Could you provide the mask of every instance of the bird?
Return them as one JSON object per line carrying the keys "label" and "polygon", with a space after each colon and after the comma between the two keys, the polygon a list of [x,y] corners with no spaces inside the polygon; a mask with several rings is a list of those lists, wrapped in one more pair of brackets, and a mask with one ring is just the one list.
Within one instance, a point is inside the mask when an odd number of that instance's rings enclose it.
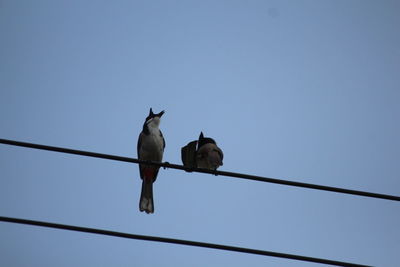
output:
{"label": "bird", "polygon": [[203,132],[201,132],[197,143],[196,160],[196,164],[198,168],[204,168],[212,170],[216,170],[219,167],[223,165],[223,153],[221,149],[217,145],[214,139],[208,137],[204,137]]}
{"label": "bird", "polygon": [[[139,160],[145,160],[157,162],[162,162],[163,154],[165,147],[165,140],[161,131],[159,128],[161,118],[165,111],[155,114],[151,107],[149,114],[146,118],[141,132],[138,139],[137,148],[137,152]],[[154,213],[153,190],[153,184],[156,180],[160,168],[157,166],[146,164],[139,164],[140,177],[142,180],[142,186],[139,204],[139,209],[142,213],[144,211],[148,214]]]}

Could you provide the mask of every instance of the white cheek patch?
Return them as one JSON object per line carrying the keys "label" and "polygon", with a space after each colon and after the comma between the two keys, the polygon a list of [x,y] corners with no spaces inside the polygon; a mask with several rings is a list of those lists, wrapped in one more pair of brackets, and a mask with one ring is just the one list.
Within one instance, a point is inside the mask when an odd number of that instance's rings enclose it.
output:
{"label": "white cheek patch", "polygon": [[156,117],[148,121],[148,126],[152,128],[158,128],[158,127],[160,123],[160,118]]}
{"label": "white cheek patch", "polygon": [[148,129],[149,129],[151,133],[158,133],[159,131],[159,126],[160,122],[159,117],[157,121],[157,118],[153,118],[152,120],[147,123]]}

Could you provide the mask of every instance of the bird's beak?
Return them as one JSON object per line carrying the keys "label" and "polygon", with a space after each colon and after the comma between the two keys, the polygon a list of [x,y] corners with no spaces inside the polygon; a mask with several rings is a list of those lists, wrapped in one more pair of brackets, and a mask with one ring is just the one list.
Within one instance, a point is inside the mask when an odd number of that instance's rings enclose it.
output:
{"label": "bird's beak", "polygon": [[157,115],[160,117],[165,113],[164,109],[163,111],[162,111]]}

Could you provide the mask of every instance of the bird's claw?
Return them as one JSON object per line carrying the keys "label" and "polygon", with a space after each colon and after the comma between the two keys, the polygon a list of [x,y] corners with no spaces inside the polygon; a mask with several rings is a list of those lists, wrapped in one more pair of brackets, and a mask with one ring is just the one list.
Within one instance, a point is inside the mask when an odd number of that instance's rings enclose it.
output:
{"label": "bird's claw", "polygon": [[[163,168],[164,170],[168,168],[167,166],[163,166]],[[164,164],[169,164],[167,165],[171,164],[168,162],[164,162]]]}
{"label": "bird's claw", "polygon": [[194,168],[192,167],[188,167],[184,170],[187,172],[193,172]]}

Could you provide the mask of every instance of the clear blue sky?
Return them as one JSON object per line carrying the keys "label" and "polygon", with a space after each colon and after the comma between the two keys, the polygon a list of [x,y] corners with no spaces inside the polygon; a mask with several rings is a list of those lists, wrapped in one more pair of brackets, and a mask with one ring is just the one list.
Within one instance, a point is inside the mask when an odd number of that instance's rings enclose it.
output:
{"label": "clear blue sky", "polygon": [[[224,170],[389,194],[400,195],[399,127],[400,104],[400,3],[395,1],[69,1],[4,1],[0,2],[0,137],[5,138],[132,157],[136,157],[136,141],[150,106],[156,111],[167,110],[160,125],[166,139],[165,161],[180,163],[180,148],[203,132],[216,140],[225,153]],[[155,215],[139,213],[140,180],[138,165],[0,145],[0,215],[106,229],[125,232],[219,243],[381,266],[398,266],[400,246],[400,205],[395,202],[249,181],[173,170],[161,170],[155,186]],[[122,239],[5,223],[0,223],[0,265],[13,267],[36,266],[318,266],[310,263],[197,248]]]}

